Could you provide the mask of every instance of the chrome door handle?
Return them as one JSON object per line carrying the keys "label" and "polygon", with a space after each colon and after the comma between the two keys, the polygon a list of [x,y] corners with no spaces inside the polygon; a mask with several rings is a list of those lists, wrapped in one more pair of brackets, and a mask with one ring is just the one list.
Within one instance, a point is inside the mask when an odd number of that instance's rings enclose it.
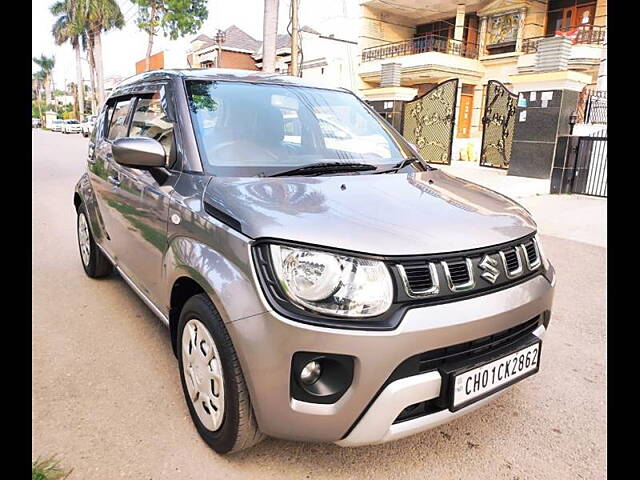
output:
{"label": "chrome door handle", "polygon": [[108,182],[115,186],[119,186],[121,182],[119,179],[112,176],[108,176]]}

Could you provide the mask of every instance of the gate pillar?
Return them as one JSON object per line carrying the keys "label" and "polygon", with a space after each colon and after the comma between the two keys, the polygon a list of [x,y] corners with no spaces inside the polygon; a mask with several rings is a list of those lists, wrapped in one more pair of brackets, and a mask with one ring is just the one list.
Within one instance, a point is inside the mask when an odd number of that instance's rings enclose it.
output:
{"label": "gate pillar", "polygon": [[558,136],[570,135],[569,116],[576,110],[579,93],[591,80],[590,75],[572,71],[554,71],[550,72],[512,75],[509,77],[518,98],[515,129],[508,175],[547,179],[551,177]]}

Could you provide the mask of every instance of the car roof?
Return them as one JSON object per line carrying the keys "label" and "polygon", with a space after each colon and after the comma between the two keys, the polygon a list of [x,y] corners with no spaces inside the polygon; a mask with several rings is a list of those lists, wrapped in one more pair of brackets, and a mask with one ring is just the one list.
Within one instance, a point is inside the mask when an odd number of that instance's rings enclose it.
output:
{"label": "car roof", "polygon": [[257,71],[233,69],[195,68],[193,69],[166,69],[156,70],[135,75],[124,80],[115,88],[112,96],[116,94],[120,90],[134,85],[138,83],[145,83],[156,80],[175,78],[201,80],[238,81],[254,83],[295,86],[300,86],[342,91],[347,89],[332,87],[321,83],[309,81],[298,77],[273,73],[268,73]]}

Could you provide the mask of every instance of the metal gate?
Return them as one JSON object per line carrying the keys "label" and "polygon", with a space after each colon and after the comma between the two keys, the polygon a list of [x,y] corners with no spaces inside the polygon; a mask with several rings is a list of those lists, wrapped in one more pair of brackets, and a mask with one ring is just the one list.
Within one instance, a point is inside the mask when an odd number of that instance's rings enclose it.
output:
{"label": "metal gate", "polygon": [[571,182],[571,192],[586,195],[603,197],[607,197],[607,134],[605,128],[602,132],[597,132],[591,136],[579,137],[576,155],[576,161]]}
{"label": "metal gate", "polygon": [[514,130],[518,96],[510,91],[499,81],[492,80],[488,81],[484,114],[482,119],[483,127],[482,140],[480,156],[480,166],[491,167],[505,169],[509,167]]}
{"label": "metal gate", "polygon": [[416,145],[421,155],[426,162],[450,165],[458,84],[458,78],[440,83],[420,97],[405,104],[403,131],[403,136],[410,142]]}

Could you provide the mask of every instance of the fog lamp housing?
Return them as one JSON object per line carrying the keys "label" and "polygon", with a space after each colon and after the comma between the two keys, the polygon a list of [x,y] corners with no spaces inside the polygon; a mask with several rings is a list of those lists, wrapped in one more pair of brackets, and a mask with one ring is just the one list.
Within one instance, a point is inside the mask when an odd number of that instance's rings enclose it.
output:
{"label": "fog lamp housing", "polygon": [[350,386],[352,382],[354,365],[353,357],[346,355],[312,352],[296,352],[292,357],[290,385],[290,396],[297,400],[312,403],[332,404],[340,399]]}

